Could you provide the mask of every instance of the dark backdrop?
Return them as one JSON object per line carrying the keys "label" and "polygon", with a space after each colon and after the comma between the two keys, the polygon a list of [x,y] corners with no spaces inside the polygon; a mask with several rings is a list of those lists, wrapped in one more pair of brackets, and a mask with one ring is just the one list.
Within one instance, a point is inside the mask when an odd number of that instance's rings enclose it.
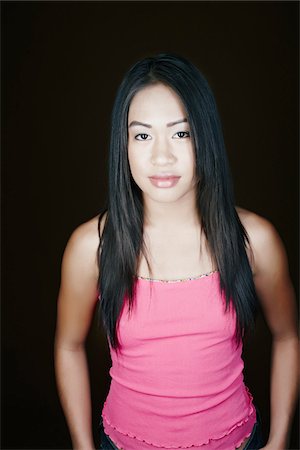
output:
{"label": "dark backdrop", "polygon": [[[53,365],[53,342],[61,259],[67,240],[74,228],[97,214],[104,203],[107,183],[106,168],[111,109],[116,90],[126,69],[139,58],[161,51],[174,51],[192,60],[206,76],[215,94],[223,123],[225,139],[233,174],[236,194],[236,204],[264,216],[273,223],[283,239],[289,257],[291,277],[298,292],[298,140],[298,2],[169,2],[2,2],[2,106],[3,244],[2,369],[2,449],[55,449],[70,448],[70,439],[56,393]],[[269,382],[270,336],[263,319],[258,317],[256,336],[245,345],[245,378],[263,415],[265,434],[269,424]],[[99,330],[94,322],[87,344],[91,371],[95,433],[103,402],[108,392],[110,359],[103,331]],[[299,449],[295,416],[290,448]]]}

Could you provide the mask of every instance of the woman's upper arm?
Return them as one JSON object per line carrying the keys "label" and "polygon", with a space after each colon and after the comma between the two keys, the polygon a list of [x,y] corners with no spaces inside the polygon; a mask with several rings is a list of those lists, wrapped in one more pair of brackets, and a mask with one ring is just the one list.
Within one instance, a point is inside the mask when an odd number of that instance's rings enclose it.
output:
{"label": "woman's upper arm", "polygon": [[284,245],[278,233],[273,225],[267,220],[257,215],[253,215],[252,222],[248,229],[254,256],[254,281],[257,293],[261,303],[262,309],[271,332],[275,338],[285,338],[293,335],[297,335],[297,322],[296,324],[297,313],[294,289],[290,278],[288,260]]}
{"label": "woman's upper arm", "polygon": [[97,284],[98,276],[97,250],[99,242],[96,218],[81,225],[72,233],[67,244],[63,255],[61,269],[61,281],[58,298],[57,311],[56,344],[72,350],[83,344],[90,326],[97,301],[97,292],[98,288]]}

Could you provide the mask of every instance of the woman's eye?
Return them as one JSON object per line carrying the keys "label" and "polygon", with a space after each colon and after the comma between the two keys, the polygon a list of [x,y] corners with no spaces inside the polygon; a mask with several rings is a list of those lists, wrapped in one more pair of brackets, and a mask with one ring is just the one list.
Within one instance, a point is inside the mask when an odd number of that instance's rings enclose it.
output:
{"label": "woman's eye", "polygon": [[149,137],[151,140],[151,136],[145,133],[141,133],[135,136],[136,141],[137,140],[149,140]]}
{"label": "woman's eye", "polygon": [[177,139],[181,139],[183,138],[190,137],[190,133],[187,131],[179,131],[181,132],[177,132],[173,137]]}

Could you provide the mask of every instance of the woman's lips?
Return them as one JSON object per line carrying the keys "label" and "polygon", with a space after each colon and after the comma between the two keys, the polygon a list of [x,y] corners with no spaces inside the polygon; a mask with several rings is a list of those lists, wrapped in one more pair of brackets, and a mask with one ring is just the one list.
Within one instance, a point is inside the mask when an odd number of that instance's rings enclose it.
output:
{"label": "woman's lips", "polygon": [[173,176],[169,175],[171,176],[153,176],[149,177],[149,178],[151,182],[155,187],[164,188],[169,188],[175,186],[178,182],[180,178],[180,176]]}

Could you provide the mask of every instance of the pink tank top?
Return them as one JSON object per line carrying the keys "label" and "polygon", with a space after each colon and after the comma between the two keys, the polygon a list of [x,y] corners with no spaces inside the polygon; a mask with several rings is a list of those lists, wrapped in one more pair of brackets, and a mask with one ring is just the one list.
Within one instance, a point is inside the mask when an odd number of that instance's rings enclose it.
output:
{"label": "pink tank top", "polygon": [[219,271],[214,271],[192,279],[166,282],[137,278],[136,297],[132,312],[128,315],[128,302],[124,302],[121,314],[118,336],[122,347],[119,355],[110,347],[112,366],[110,370],[111,381],[110,389],[102,410],[103,425],[105,432],[120,450],[152,450],[156,448],[177,449],[188,448],[206,450],[232,450],[239,447],[251,433],[256,417],[251,395],[243,380],[242,343],[237,348],[234,339],[236,313],[232,310],[224,312],[225,296],[221,295],[219,288]]}

